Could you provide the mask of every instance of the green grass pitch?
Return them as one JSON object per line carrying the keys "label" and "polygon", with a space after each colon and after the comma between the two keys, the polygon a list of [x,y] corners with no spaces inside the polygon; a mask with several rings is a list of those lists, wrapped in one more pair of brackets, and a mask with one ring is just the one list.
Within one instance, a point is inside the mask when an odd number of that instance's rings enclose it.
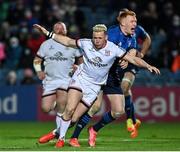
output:
{"label": "green grass pitch", "polygon": [[38,144],[37,141],[40,136],[44,134],[49,132],[55,126],[53,122],[0,122],[0,151],[60,151],[80,151],[78,150],[85,151],[180,151],[180,123],[143,123],[139,131],[139,135],[136,139],[131,139],[128,132],[126,130],[125,123],[116,123],[108,125],[99,132],[97,136],[96,148],[90,148],[87,143],[88,134],[87,133],[87,128],[85,128],[80,136],[80,141],[81,147],[79,148],[69,147],[68,142],[67,144],[68,139],[71,135],[73,128],[69,130],[67,134],[65,147],[58,149],[54,147],[56,141],[52,141],[46,144]]}

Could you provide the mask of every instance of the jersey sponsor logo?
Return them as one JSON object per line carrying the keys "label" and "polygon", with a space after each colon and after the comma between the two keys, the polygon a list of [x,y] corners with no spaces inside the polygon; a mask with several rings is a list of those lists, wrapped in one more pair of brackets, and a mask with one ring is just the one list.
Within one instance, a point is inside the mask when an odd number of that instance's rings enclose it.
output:
{"label": "jersey sponsor logo", "polygon": [[108,65],[109,64],[104,64],[100,63],[102,62],[102,59],[101,58],[97,56],[97,57],[91,59],[87,59],[89,60],[87,61],[95,66],[100,67],[104,67]]}
{"label": "jersey sponsor logo", "polygon": [[49,48],[49,50],[51,50],[55,48],[51,45]]}
{"label": "jersey sponsor logo", "polygon": [[130,47],[131,43],[132,42],[128,41],[128,47]]}
{"label": "jersey sponsor logo", "polygon": [[65,57],[64,58],[63,54],[64,53],[58,52],[54,54],[55,55],[49,58],[50,60],[63,61],[67,61],[69,59]]}
{"label": "jersey sponsor logo", "polygon": [[110,56],[111,55],[111,51],[109,50],[105,50],[105,56]]}
{"label": "jersey sponsor logo", "polygon": [[96,51],[92,48],[88,50],[91,52],[95,52]]}

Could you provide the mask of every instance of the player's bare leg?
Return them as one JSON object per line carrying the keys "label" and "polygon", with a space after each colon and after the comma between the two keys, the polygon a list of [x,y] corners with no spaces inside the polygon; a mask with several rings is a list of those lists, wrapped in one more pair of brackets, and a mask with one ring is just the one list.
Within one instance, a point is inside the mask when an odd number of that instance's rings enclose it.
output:
{"label": "player's bare leg", "polygon": [[60,122],[61,126],[59,131],[59,135],[60,135],[58,140],[55,147],[60,148],[64,146],[65,136],[66,133],[71,121],[72,116],[78,104],[82,97],[82,92],[78,90],[72,89],[71,88],[68,92],[68,96],[66,108],[65,107],[64,113],[62,117],[60,117]]}
{"label": "player's bare leg", "polygon": [[94,115],[98,112],[100,108],[102,103],[103,93],[104,92],[100,92],[100,95],[99,93],[98,97],[89,110],[83,114],[80,118],[78,116],[77,118],[76,112],[74,113],[72,118],[72,122],[77,122],[75,129],[73,133],[69,142],[70,145],[74,147],[79,147],[80,145],[78,139],[79,136],[84,127],[85,127]]}
{"label": "player's bare leg", "polygon": [[[72,120],[74,121],[78,121],[78,120],[88,109],[88,107],[84,104],[80,102],[76,108],[75,112],[73,113]],[[69,140],[69,144],[74,147],[80,147],[80,142],[79,144],[78,138],[72,138]]]}
{"label": "player's bare leg", "polygon": [[[122,89],[125,96],[125,107],[127,119],[126,123],[127,127],[127,129],[130,133],[131,131],[131,138],[133,138],[137,137],[138,133],[136,126],[135,128],[136,120],[134,111],[134,107],[131,97],[132,99],[132,95],[131,88],[133,83],[135,79],[135,75],[131,72],[126,72],[122,81],[121,86]],[[140,126],[139,119],[137,122],[137,126]]]}
{"label": "player's bare leg", "polygon": [[96,140],[97,132],[106,125],[110,123],[121,116],[124,112],[124,95],[114,94],[112,95],[107,95],[108,98],[110,102],[111,106],[111,111],[108,112],[104,114],[101,120],[97,123],[88,129],[89,134],[89,138],[88,142],[91,147],[94,147],[96,144]]}
{"label": "player's bare leg", "polygon": [[[67,91],[62,89],[58,89],[56,92],[56,96],[54,95],[50,98],[51,97],[45,98],[45,102],[42,103],[44,103],[42,107],[50,107],[47,111],[55,110],[57,112],[56,117],[56,129],[55,129],[49,133],[45,135],[42,136],[39,140],[40,143],[46,143],[55,138],[58,138],[59,136],[59,130],[58,130],[60,126],[60,120],[59,120],[63,113],[66,105],[67,97]],[[51,102],[49,103],[51,104],[46,104],[46,100],[47,101],[52,101],[56,98],[55,104],[54,103],[55,102]],[[57,105],[55,106],[53,105]],[[47,102],[48,103],[50,102]]]}
{"label": "player's bare leg", "polygon": [[[48,95],[44,95],[42,99],[42,104],[41,106],[43,111],[46,113],[50,112],[54,107],[54,102],[56,99],[56,93],[53,94]],[[55,130],[47,134],[42,136],[42,137],[39,138],[39,143],[46,143],[55,138],[56,134],[55,135]]]}

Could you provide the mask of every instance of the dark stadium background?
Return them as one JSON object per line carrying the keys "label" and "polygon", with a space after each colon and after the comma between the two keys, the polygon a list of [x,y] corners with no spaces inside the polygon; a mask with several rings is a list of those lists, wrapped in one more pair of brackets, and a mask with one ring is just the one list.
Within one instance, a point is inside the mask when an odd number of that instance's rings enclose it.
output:
{"label": "dark stadium background", "polygon": [[[48,115],[43,114],[40,109],[41,87],[41,83],[37,78],[34,71],[32,63],[34,57],[40,45],[46,38],[31,27],[33,24],[37,23],[45,27],[50,30],[53,24],[58,21],[64,21],[68,28],[68,35],[74,38],[86,37],[90,37],[92,26],[97,23],[104,23],[109,27],[116,23],[116,18],[120,9],[125,7],[136,12],[139,25],[143,26],[146,31],[150,34],[152,41],[149,53],[143,58],[150,63],[161,69],[161,76],[156,76],[143,69],[138,74],[133,87],[133,97],[135,104],[137,117],[141,119],[146,125],[146,122],[158,124],[160,122],[170,125],[174,123],[180,124],[180,67],[176,69],[172,68],[175,59],[179,59],[178,62],[180,65],[180,1],[170,0],[98,0],[94,1],[90,0],[0,0],[0,121],[1,131],[8,126],[6,123],[12,124],[16,122],[22,123],[30,121],[38,125],[40,123],[50,123],[45,121],[49,121],[53,124],[54,116],[53,112]],[[98,119],[109,107],[106,97],[100,112],[96,115],[95,119]],[[48,132],[49,127],[44,133]],[[1,145],[0,149],[3,149]]]}

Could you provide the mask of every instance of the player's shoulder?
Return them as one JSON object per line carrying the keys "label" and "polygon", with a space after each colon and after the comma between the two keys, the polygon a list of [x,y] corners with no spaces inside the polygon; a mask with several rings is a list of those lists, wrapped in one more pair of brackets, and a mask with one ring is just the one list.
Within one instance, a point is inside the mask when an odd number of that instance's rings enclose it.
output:
{"label": "player's shoulder", "polygon": [[114,31],[118,31],[119,29],[119,25],[113,25],[108,28],[108,32],[109,32],[112,31],[110,32]]}
{"label": "player's shoulder", "polygon": [[43,41],[41,45],[48,45],[52,43],[53,41],[53,39],[48,39],[44,41],[44,43]]}
{"label": "player's shoulder", "polygon": [[91,39],[87,38],[82,38],[78,39],[78,40],[86,42],[91,41]]}
{"label": "player's shoulder", "polygon": [[107,43],[108,47],[114,48],[112,47],[119,47],[117,45],[112,42],[108,40]]}
{"label": "player's shoulder", "polygon": [[145,30],[141,25],[137,25],[135,30],[137,31],[141,31],[145,32]]}
{"label": "player's shoulder", "polygon": [[79,43],[88,44],[92,44],[92,40],[87,38],[82,38],[77,40],[81,42]]}

